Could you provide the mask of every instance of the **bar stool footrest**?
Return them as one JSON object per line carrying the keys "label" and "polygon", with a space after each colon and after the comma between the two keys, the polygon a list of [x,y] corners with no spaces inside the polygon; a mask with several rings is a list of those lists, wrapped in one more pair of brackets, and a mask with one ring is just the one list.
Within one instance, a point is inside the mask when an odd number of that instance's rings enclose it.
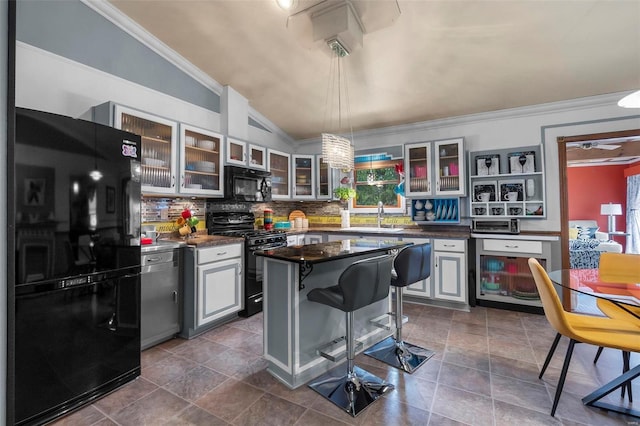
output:
{"label": "bar stool footrest", "polygon": [[[345,344],[346,340],[345,336],[342,336],[316,349],[316,353],[321,356],[333,362],[337,362],[343,359],[347,356],[347,352],[343,346]],[[360,351],[363,347],[363,342],[356,340],[354,343],[356,352]],[[338,354],[335,352],[339,350]]]}
{"label": "bar stool footrest", "polygon": [[[395,320],[396,314],[392,312],[387,313],[371,319],[369,323],[379,328],[386,330],[391,330],[392,326],[387,319],[392,318]],[[408,317],[403,315],[402,318],[402,324],[408,323]],[[393,324],[395,323],[390,323]]]}

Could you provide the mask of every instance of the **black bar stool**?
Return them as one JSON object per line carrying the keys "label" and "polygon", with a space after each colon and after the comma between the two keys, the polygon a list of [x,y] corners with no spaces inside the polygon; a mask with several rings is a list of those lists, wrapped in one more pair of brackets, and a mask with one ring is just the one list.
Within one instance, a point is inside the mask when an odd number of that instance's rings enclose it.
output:
{"label": "black bar stool", "polygon": [[370,404],[387,392],[394,389],[394,386],[364,370],[354,365],[355,353],[355,345],[353,328],[354,316],[354,311],[384,299],[388,296],[393,259],[389,254],[357,262],[346,268],[339,278],[338,285],[325,288],[312,289],[307,296],[308,300],[329,306],[346,312],[346,351],[347,363],[346,374],[335,374],[338,369],[342,370],[345,366],[339,366],[319,377],[309,384],[311,388],[355,417]]}
{"label": "black bar stool", "polygon": [[405,247],[397,256],[394,262],[395,273],[391,280],[391,286],[395,286],[396,298],[395,323],[396,327],[396,334],[376,344],[364,352],[365,354],[411,374],[414,371],[435,354],[434,352],[403,341],[402,332],[402,326],[404,321],[403,312],[403,288],[429,277],[431,270],[431,244],[422,244]]}

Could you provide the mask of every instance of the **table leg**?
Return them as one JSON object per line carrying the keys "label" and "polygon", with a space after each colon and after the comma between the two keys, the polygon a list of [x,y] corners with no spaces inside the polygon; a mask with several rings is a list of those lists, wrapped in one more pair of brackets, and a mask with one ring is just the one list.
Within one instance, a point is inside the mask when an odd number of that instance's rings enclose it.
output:
{"label": "table leg", "polygon": [[640,376],[640,364],[620,376],[583,398],[582,401],[584,405],[596,407],[604,410],[617,412],[635,417],[640,418],[640,411],[599,401],[600,399],[639,376]]}

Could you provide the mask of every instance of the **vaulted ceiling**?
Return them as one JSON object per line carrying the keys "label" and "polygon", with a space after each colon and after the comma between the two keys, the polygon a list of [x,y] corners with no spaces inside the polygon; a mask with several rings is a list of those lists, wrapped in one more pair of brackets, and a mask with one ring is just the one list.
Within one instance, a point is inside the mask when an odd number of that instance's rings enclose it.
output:
{"label": "vaulted ceiling", "polygon": [[[617,92],[637,90],[640,86],[640,0],[557,0],[553,1],[519,0],[494,1],[376,0],[395,4],[401,12],[391,25],[364,35],[362,47],[354,50],[343,62],[348,78],[350,124],[354,131]],[[249,100],[250,105],[295,139],[315,137],[322,131],[341,131],[330,115],[336,113],[328,105],[328,86],[331,58],[313,40],[308,15],[303,12],[291,18],[271,0],[172,0],[110,0],[114,5],[156,37],[221,84],[231,86]],[[334,0],[299,0],[296,12],[318,3],[328,3]]]}

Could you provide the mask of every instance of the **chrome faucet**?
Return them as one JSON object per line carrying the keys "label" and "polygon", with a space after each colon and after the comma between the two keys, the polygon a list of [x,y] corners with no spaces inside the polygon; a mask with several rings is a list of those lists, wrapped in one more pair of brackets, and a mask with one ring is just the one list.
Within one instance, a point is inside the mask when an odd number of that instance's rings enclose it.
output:
{"label": "chrome faucet", "polygon": [[379,201],[377,205],[377,227],[380,228],[383,219],[384,209],[383,202],[381,201]]}

